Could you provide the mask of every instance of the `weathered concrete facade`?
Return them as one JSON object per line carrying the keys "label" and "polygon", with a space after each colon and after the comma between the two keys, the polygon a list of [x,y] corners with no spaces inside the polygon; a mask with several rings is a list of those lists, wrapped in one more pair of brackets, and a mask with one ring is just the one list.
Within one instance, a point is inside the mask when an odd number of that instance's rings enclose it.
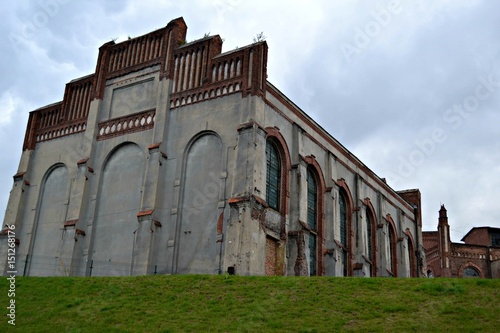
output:
{"label": "weathered concrete facade", "polygon": [[[285,96],[267,80],[267,44],[259,42],[221,54],[222,41],[218,34],[185,44],[187,28],[183,19],[172,20],[165,28],[118,44],[108,42],[100,48],[95,74],[68,82],[63,101],[31,112],[19,170],[15,176],[4,224],[16,234],[17,271],[29,275],[120,275],[201,273],[216,274],[227,271],[243,275],[421,276],[421,267],[425,267],[421,237],[420,192],[416,190],[396,192]],[[9,230],[5,228],[0,239],[1,267],[4,274],[9,271],[7,256]]]}
{"label": "weathered concrete facade", "polygon": [[493,278],[500,278],[500,229],[491,227],[476,227],[471,229],[462,239],[463,243],[457,243],[451,242],[447,212],[446,208],[442,204],[439,214],[438,231],[423,231],[423,237],[424,247],[426,251],[427,265],[427,274],[431,277],[470,277]]}

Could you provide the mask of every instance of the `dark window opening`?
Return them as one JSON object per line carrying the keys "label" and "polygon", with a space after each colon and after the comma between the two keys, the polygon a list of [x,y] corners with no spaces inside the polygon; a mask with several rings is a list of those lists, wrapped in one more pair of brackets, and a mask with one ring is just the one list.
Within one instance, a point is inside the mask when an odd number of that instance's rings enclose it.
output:
{"label": "dark window opening", "polygon": [[463,277],[466,278],[475,278],[480,277],[480,275],[478,271],[474,268],[469,266],[464,270]]}
{"label": "dark window opening", "polygon": [[275,145],[269,140],[268,140],[266,144],[266,201],[270,207],[275,210],[279,211],[280,205],[281,167],[281,163],[280,159],[279,154]]}
{"label": "dark window opening", "polygon": [[309,237],[310,275],[312,276],[317,274],[317,243],[316,231],[317,225],[317,184],[313,174],[308,168],[307,173],[307,221],[309,228],[315,233],[311,233]]}
{"label": "dark window opening", "polygon": [[347,268],[347,220],[346,203],[345,199],[343,195],[339,195],[339,202],[340,224],[340,240],[342,247],[342,259],[343,275],[346,276],[348,275]]}

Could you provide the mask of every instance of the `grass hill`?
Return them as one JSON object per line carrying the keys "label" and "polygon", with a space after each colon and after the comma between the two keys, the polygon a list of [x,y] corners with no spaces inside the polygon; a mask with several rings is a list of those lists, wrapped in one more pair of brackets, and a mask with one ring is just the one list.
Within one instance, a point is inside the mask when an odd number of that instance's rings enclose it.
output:
{"label": "grass hill", "polygon": [[112,277],[52,277],[48,278],[30,277],[17,277],[15,296],[16,314],[15,327],[8,324],[9,284],[5,277],[0,282],[2,308],[5,315],[0,325],[0,332],[18,331],[23,332],[337,332],[500,332],[500,280],[472,279],[413,279],[363,278],[297,277],[243,277],[237,276],[175,275],[170,276]]}

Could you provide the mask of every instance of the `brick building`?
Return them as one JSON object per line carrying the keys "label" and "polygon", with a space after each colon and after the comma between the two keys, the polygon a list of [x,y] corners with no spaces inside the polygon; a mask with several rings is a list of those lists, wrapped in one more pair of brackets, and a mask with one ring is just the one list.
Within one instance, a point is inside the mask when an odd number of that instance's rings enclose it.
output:
{"label": "brick building", "polygon": [[427,269],[427,275],[430,277],[471,277],[494,278],[500,278],[500,228],[486,227],[474,227],[460,240],[465,243],[455,243],[451,242],[450,237],[448,220],[446,208],[442,204],[439,214],[438,231],[423,231],[423,237],[424,247],[426,251]]}
{"label": "brick building", "polygon": [[163,28],[120,43],[108,42],[100,47],[95,73],[68,82],[62,101],[35,110],[30,113],[21,159],[10,196],[0,240],[0,270],[7,272],[8,235],[15,234],[18,271],[28,275],[111,275],[216,273],[227,272],[246,275],[419,276],[424,263],[421,233],[420,192],[416,190],[396,192],[267,80],[267,45],[264,40],[222,54],[222,40],[217,34],[186,43],[187,26],[182,18],[177,18]]}

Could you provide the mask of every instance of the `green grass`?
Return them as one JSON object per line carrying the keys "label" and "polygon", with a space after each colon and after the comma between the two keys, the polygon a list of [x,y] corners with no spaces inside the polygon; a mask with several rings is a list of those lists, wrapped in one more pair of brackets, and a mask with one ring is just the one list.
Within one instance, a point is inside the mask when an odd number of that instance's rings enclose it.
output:
{"label": "green grass", "polygon": [[0,325],[0,332],[12,331],[29,332],[336,332],[498,332],[500,325],[500,280],[450,279],[414,279],[299,277],[254,277],[186,275],[182,276],[100,277],[85,278],[77,277],[44,278],[22,277],[16,278],[16,327],[7,324],[8,284],[4,277],[0,281],[1,305],[5,316]]}

